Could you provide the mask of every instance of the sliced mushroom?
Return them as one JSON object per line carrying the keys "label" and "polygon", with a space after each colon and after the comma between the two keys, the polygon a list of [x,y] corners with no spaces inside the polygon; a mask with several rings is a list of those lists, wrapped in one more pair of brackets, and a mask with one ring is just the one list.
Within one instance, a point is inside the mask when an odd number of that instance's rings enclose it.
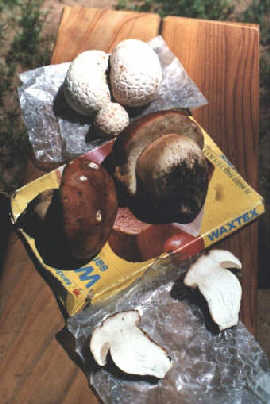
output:
{"label": "sliced mushroom", "polygon": [[209,311],[212,318],[221,330],[232,327],[238,323],[242,291],[240,283],[237,277],[230,271],[225,268],[232,268],[241,269],[241,263],[233,254],[228,251],[220,250],[213,250],[207,255],[203,255],[191,266],[184,279],[184,284],[192,288],[199,288],[200,291],[205,298],[209,306]]}
{"label": "sliced mushroom", "polygon": [[234,256],[230,251],[214,249],[210,251],[209,255],[210,257],[224,268],[226,269],[229,268],[241,269],[242,265],[239,259]]}
{"label": "sliced mushroom", "polygon": [[170,359],[164,349],[150,339],[148,335],[138,327],[140,320],[140,316],[137,310],[122,312],[117,313],[112,316],[107,318],[103,323],[94,330],[90,343],[90,349],[96,362],[101,366],[105,366],[108,352],[110,352],[113,362],[125,373],[136,375],[144,375],[153,376],[157,378],[164,378],[172,364]]}

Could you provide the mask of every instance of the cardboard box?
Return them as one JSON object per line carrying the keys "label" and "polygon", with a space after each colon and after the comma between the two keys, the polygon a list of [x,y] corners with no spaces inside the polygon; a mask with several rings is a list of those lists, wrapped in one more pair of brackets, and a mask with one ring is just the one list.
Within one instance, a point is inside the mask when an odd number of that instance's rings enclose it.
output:
{"label": "cardboard box", "polygon": [[[158,259],[173,259],[180,262],[192,254],[210,246],[259,217],[265,211],[262,197],[249,186],[206,132],[201,128],[204,134],[205,142],[203,152],[214,167],[213,172],[204,206],[200,214],[191,224],[179,225],[176,231],[177,235],[181,231],[190,235],[188,242],[171,252],[163,252],[158,256],[143,260],[129,260],[116,253],[108,241],[97,256],[88,264],[73,270],[57,269],[45,264],[36,247],[34,238],[30,236],[20,228],[18,230],[43,269],[52,276],[56,284],[60,283],[62,287],[55,292],[58,300],[68,314],[73,315],[82,309],[89,301],[96,302],[101,301],[127,287],[145,272],[149,266]],[[11,198],[11,214],[14,225],[28,203],[40,193],[47,189],[59,187],[63,167],[60,167],[19,189]],[[160,225],[165,227],[159,230],[166,239],[166,230],[169,238],[174,235],[174,230],[166,225]],[[100,159],[103,154],[102,150],[100,154],[95,150],[85,154],[91,160],[95,154]],[[103,145],[101,149],[106,149],[106,153],[110,151],[113,141]],[[150,234],[149,244],[155,243]]]}

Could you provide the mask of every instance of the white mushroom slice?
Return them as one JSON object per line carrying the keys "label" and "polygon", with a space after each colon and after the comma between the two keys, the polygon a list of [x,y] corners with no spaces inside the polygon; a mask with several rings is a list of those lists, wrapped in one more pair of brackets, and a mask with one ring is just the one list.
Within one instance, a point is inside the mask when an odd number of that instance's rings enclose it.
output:
{"label": "white mushroom slice", "polygon": [[234,256],[230,251],[213,249],[209,252],[208,256],[209,256],[215,261],[220,264],[223,268],[235,268],[240,270],[242,267],[242,265],[239,259]]}
{"label": "white mushroom slice", "polygon": [[202,256],[191,266],[184,279],[184,284],[190,287],[194,288],[198,287],[200,291],[205,298],[209,306],[209,311],[214,321],[222,331],[237,324],[239,319],[240,304],[242,293],[240,282],[234,274],[226,268],[241,268],[241,263],[234,255],[227,251],[219,250],[214,250],[207,255]]}
{"label": "white mushroom slice", "polygon": [[90,50],[81,53],[72,61],[66,75],[63,87],[66,101],[71,107],[73,109],[79,113],[86,116],[100,110],[102,106],[111,101],[110,93],[106,78],[106,71],[108,67],[108,54],[102,51],[94,50]]}
{"label": "white mushroom slice", "polygon": [[140,40],[134,39],[127,39],[120,42],[113,50],[110,59],[111,70],[110,71],[110,82],[113,95],[116,101],[123,105],[134,107],[145,105],[157,97],[162,78],[162,71],[158,56],[152,48],[146,43]]}
{"label": "white mushroom slice", "polygon": [[164,378],[172,364],[165,350],[150,339],[138,326],[140,319],[139,311],[135,311],[121,312],[109,317],[98,327],[94,331],[90,343],[90,349],[97,363],[101,366],[105,365],[108,352],[110,352],[113,362],[123,371],[128,374],[153,376],[157,378]]}

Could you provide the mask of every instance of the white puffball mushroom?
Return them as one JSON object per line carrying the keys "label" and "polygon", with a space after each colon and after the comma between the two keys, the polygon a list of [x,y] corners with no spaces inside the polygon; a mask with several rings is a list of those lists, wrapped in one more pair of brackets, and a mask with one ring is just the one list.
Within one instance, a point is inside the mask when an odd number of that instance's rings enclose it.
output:
{"label": "white puffball mushroom", "polygon": [[128,126],[129,122],[129,116],[127,112],[124,107],[117,103],[109,103],[104,105],[97,114],[96,119],[96,125],[104,132],[109,135],[117,136]]}
{"label": "white puffball mushroom", "polygon": [[240,305],[242,293],[241,285],[237,277],[230,271],[225,268],[232,268],[241,269],[241,263],[233,254],[228,251],[222,250],[211,250],[208,255],[201,256],[189,269],[184,279],[184,285],[194,288],[198,287],[200,291],[205,298],[209,306],[209,311],[215,323],[217,324],[221,331],[237,324],[239,319]]}
{"label": "white puffball mushroom", "polygon": [[108,68],[108,61],[109,55],[102,51],[94,50],[89,50],[81,53],[72,61],[66,75],[63,87],[65,99],[72,109],[81,114],[87,116],[100,110],[102,106],[111,101],[110,93],[106,78],[106,71]]}
{"label": "white puffball mushroom", "polygon": [[157,378],[164,378],[166,374],[172,365],[171,361],[164,349],[150,339],[138,326],[140,319],[139,311],[134,310],[130,311],[117,313],[105,319],[103,323],[94,330],[92,336],[90,343],[90,349],[96,362],[101,366],[105,366],[108,352],[110,352],[112,359],[116,366],[126,373],[136,375],[144,375],[153,376]]}
{"label": "white puffball mushroom", "polygon": [[134,39],[126,39],[119,43],[113,50],[110,59],[110,82],[113,96],[117,102],[123,105],[134,107],[142,106],[147,104],[157,97],[162,78],[162,69],[157,55],[150,45],[140,40]]}

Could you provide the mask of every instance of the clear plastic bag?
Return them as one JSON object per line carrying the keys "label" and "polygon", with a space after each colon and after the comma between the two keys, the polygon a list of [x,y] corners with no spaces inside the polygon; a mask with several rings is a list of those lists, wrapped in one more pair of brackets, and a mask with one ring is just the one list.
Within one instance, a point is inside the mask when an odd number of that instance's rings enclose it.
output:
{"label": "clear plastic bag", "polygon": [[[238,404],[270,403],[270,369],[268,359],[254,338],[241,322],[236,326],[219,334],[211,322],[200,295],[195,292],[190,292],[183,284],[181,280],[189,264],[171,268],[173,264],[161,260],[150,268],[141,279],[134,283],[130,288],[103,304],[90,306],[79,314],[68,319],[67,328],[74,338],[74,351],[81,359],[83,370],[87,376],[91,385],[104,403],[162,404],[173,403]],[[164,379],[155,381],[142,377],[134,377],[123,373],[111,363],[104,367],[99,367],[90,354],[89,341],[94,328],[108,316],[114,313],[136,309],[141,313],[141,328],[157,343],[166,349],[174,364]]]}

